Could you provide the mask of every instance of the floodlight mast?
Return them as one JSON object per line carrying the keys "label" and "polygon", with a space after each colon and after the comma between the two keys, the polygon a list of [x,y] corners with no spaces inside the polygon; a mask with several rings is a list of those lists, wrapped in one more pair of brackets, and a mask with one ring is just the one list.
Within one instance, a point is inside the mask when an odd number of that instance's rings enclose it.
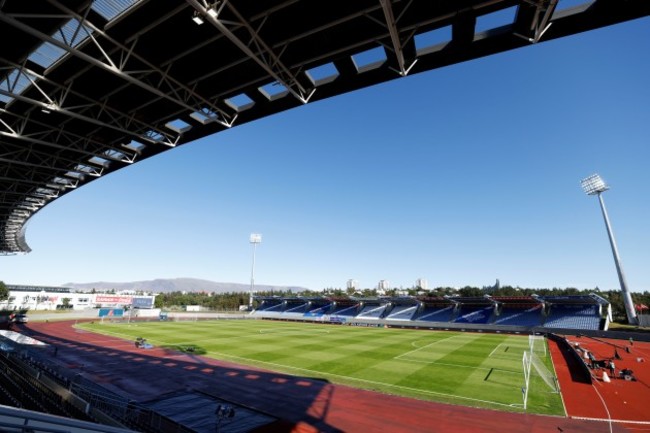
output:
{"label": "floodlight mast", "polygon": [[581,185],[584,191],[587,195],[597,195],[598,197],[602,213],[605,223],[613,255],[616,267],[624,303],[629,324],[638,325],[638,319],[630,293],[628,289],[627,284],[620,260],[616,243],[606,209],[604,201],[602,197],[602,192],[607,191],[609,188],[603,180],[598,174],[594,174],[581,181]]}
{"label": "floodlight mast", "polygon": [[261,234],[251,233],[249,240],[253,247],[252,263],[251,274],[250,293],[249,300],[249,308],[253,309],[252,308],[253,304],[254,284],[255,257],[256,248],[257,244],[261,243],[262,238]]}

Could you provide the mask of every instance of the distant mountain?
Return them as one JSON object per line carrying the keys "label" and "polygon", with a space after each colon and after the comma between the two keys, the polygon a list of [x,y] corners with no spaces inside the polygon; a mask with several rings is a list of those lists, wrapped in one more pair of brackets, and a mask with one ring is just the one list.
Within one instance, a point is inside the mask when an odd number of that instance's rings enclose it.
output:
{"label": "distant mountain", "polygon": [[[108,282],[74,283],[72,282],[61,285],[64,287],[80,291],[89,291],[93,289],[100,291],[114,290],[117,291],[129,290],[160,293],[166,293],[178,291],[193,292],[214,292],[218,293],[235,292],[247,292],[251,289],[249,284],[216,282],[207,280],[188,278],[177,278],[175,279],[158,279],[145,281],[127,282]],[[307,289],[301,287],[287,286],[275,286],[255,284],[255,291],[285,291],[300,292]]]}

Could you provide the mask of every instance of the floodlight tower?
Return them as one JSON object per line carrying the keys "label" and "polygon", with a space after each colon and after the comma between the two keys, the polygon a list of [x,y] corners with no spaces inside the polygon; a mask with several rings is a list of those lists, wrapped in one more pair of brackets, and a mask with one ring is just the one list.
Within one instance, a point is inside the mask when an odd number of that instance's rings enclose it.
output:
{"label": "floodlight tower", "polygon": [[256,248],[257,244],[261,243],[262,238],[261,234],[251,233],[249,240],[253,247],[252,260],[251,276],[250,293],[249,302],[249,306],[251,309],[253,304],[254,282],[255,257]]}
{"label": "floodlight tower", "polygon": [[597,195],[606,227],[617,271],[629,324],[637,324],[638,320],[632,299],[628,289],[626,281],[621,264],[615,239],[612,230],[602,195],[603,192],[609,189],[608,185],[604,181],[598,174],[594,174],[581,181],[581,185],[584,191],[587,195]]}

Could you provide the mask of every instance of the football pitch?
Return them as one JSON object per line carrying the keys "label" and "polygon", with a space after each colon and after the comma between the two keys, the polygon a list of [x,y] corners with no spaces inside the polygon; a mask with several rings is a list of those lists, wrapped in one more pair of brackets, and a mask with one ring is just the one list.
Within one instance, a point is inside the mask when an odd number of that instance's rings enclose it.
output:
{"label": "football pitch", "polygon": [[[445,331],[410,330],[393,328],[363,327],[254,320],[215,320],[211,321],[115,323],[99,322],[78,325],[86,329],[131,340],[142,337],[155,346],[181,350],[191,349],[195,354],[298,376],[327,380],[332,382],[385,393],[440,402],[524,413],[524,375],[523,354],[529,347],[529,336]],[[538,374],[539,369],[531,368],[525,412],[554,415],[565,415],[561,394]],[[538,360],[550,373],[554,371],[548,350],[537,350]],[[537,345],[547,345],[544,340]]]}

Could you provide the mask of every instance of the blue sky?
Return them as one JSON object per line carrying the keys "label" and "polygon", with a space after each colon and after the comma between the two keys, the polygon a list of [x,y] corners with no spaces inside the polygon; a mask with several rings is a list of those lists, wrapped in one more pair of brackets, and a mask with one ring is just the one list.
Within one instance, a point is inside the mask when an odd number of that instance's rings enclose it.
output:
{"label": "blue sky", "polygon": [[578,182],[587,175],[598,172],[612,188],[604,195],[631,291],[650,290],[650,204],[646,185],[650,162],[650,49],[650,21],[643,19],[396,80],[286,112],[187,144],[104,177],[53,202],[32,218],[26,231],[31,254],[3,258],[1,279],[10,284],[61,285],[68,282],[131,281],[161,278],[191,277],[223,282],[249,283],[252,262],[251,233],[263,234],[256,252],[255,278],[257,284],[294,285],[317,290],[327,287],[344,287],[348,279],[355,278],[364,289],[387,279],[393,287],[411,287],[418,278],[427,278],[430,287],[500,284],[527,287],[619,288],[616,272],[597,198],[584,195]]}

